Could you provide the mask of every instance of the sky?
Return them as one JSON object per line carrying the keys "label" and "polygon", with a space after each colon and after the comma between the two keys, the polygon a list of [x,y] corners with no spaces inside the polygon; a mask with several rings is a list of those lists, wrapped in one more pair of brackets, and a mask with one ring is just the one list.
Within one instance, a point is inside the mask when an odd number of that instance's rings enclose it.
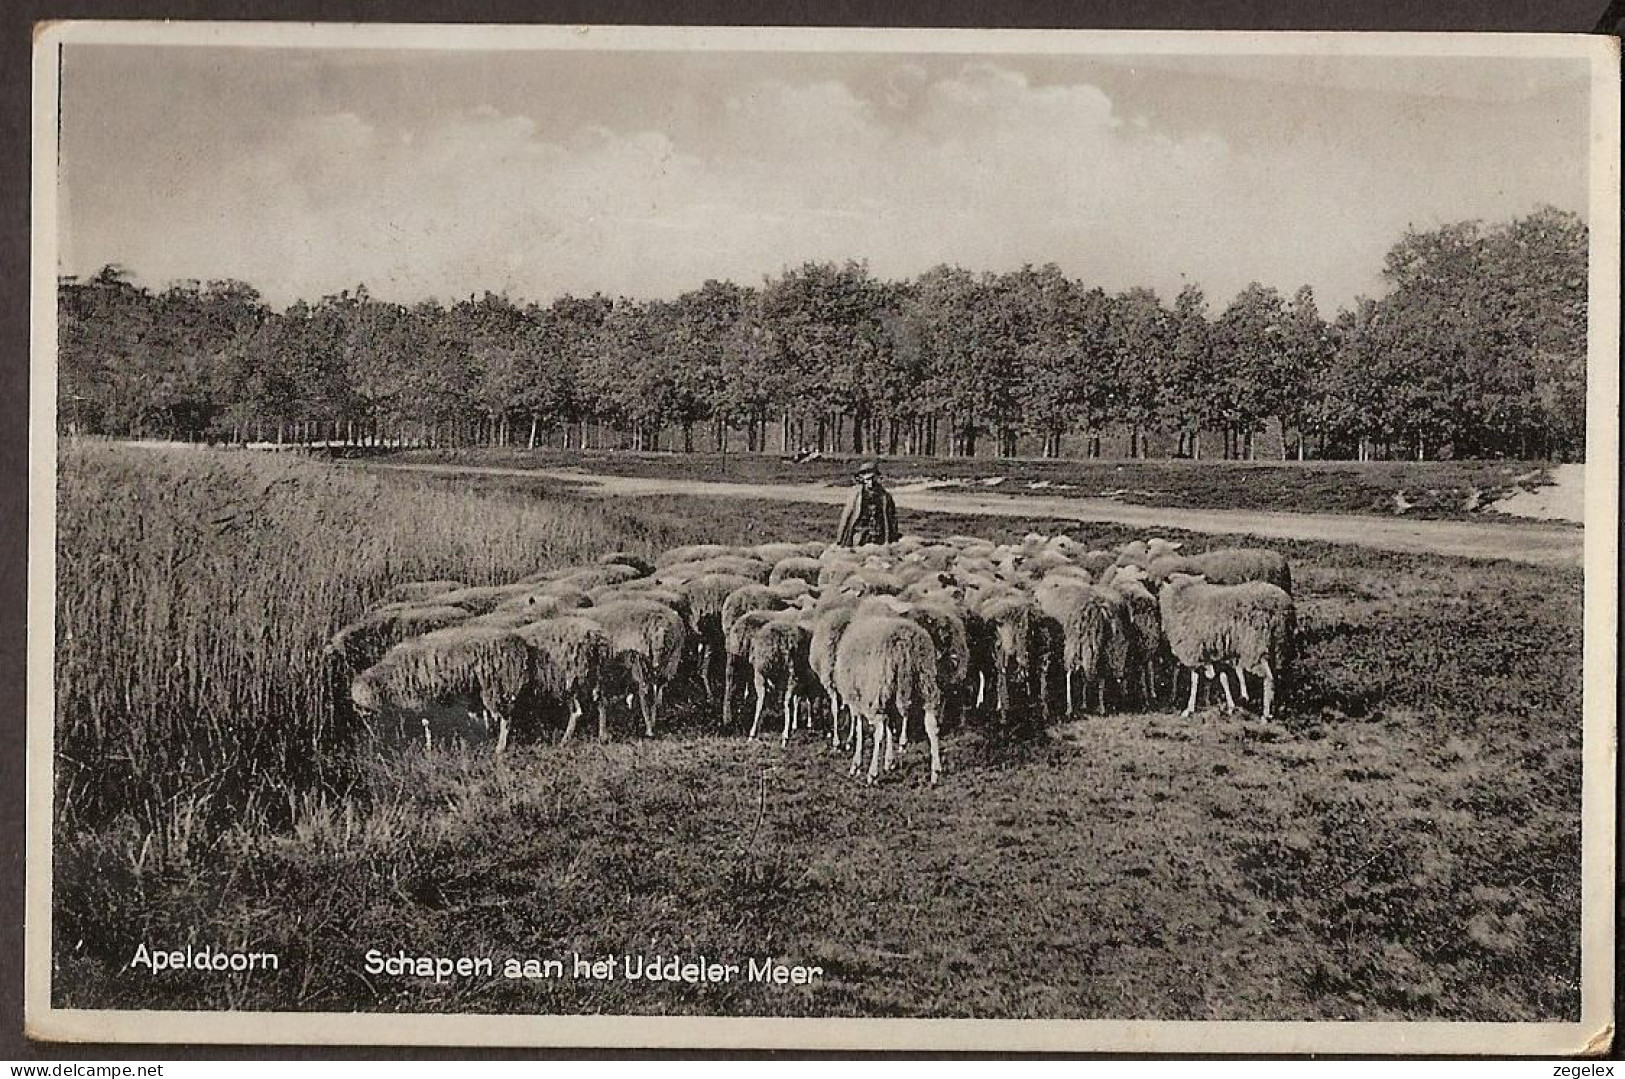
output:
{"label": "sky", "polygon": [[241,278],[278,306],[364,284],[375,297],[402,302],[494,292],[543,303],[567,292],[668,298],[716,277],[750,285],[808,260],[864,260],[879,277],[909,277],[942,262],[992,272],[1054,262],[1070,275],[1110,291],[1149,285],[1166,299],[1195,282],[1219,308],[1252,280],[1290,293],[1308,283],[1326,313],[1382,291],[1382,256],[1404,231],[1473,218],[1503,222],[1547,204],[1586,214],[1589,70],[1584,60],[1395,57],[966,55],[904,53],[502,52],[68,45],[63,55],[60,159],[62,273],[85,275],[116,262],[153,288],[181,279]]}

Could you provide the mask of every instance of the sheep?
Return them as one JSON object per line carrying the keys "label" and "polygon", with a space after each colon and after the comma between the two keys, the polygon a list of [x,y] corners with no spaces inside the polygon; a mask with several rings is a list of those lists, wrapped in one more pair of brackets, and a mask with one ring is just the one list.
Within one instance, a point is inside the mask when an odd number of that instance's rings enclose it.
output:
{"label": "sheep", "polygon": [[[1252,673],[1263,679],[1263,718],[1272,716],[1277,671],[1284,675],[1290,660],[1296,613],[1291,596],[1276,585],[1256,580],[1232,585],[1215,585],[1198,576],[1175,572],[1171,574],[1158,593],[1163,630],[1175,660],[1193,672],[1190,699],[1183,716],[1194,713],[1200,668],[1212,678],[1215,664],[1226,663],[1236,668],[1245,698],[1245,674]],[[1229,709],[1235,708],[1227,679],[1220,674]]]}
{"label": "sheep", "polygon": [[721,625],[721,613],[727,597],[737,590],[753,583],[750,579],[729,574],[706,574],[670,583],[663,576],[655,579],[668,584],[688,603],[688,617],[696,638],[696,658],[706,700],[714,700],[713,671],[716,659],[724,653],[724,635]]}
{"label": "sheep", "polygon": [[[414,637],[393,646],[379,661],[356,677],[351,684],[351,700],[361,716],[378,715],[390,709],[422,709],[431,705],[478,699],[483,709],[482,719],[488,725],[493,718],[499,723],[495,751],[500,754],[506,747],[514,707],[531,679],[531,648],[511,630],[492,626],[455,626]],[[429,720],[422,718],[426,747],[433,749]]]}
{"label": "sheep", "polygon": [[1030,694],[1036,681],[1038,698],[1042,703],[1045,720],[1049,720],[1049,699],[1048,686],[1050,651],[1054,644],[1046,615],[1031,596],[1018,592],[996,593],[980,605],[979,613],[991,630],[985,640],[993,653],[982,660],[995,674],[996,708],[1001,721],[1009,722],[1011,673],[1016,674],[1016,683],[1026,685]]}
{"label": "sheep", "polygon": [[720,614],[720,625],[725,635],[731,623],[748,610],[782,610],[788,603],[788,598],[777,594],[765,585],[749,584],[732,591],[724,601]]}
{"label": "sheep", "polygon": [[594,588],[618,584],[643,577],[635,567],[621,563],[614,563],[605,565],[581,569],[555,579],[552,583],[562,588],[573,588],[580,591],[589,592]]}
{"label": "sheep", "polygon": [[836,587],[849,594],[860,596],[883,595],[897,595],[903,591],[905,584],[896,574],[887,570],[865,566],[845,575]]}
{"label": "sheep", "polygon": [[724,666],[724,679],[722,721],[725,730],[733,727],[734,673],[737,664],[749,661],[750,642],[754,634],[783,608],[764,609],[760,608],[744,611],[730,623],[724,634],[723,652]]}
{"label": "sheep", "polygon": [[1119,556],[1116,552],[1096,550],[1091,550],[1076,558],[1076,564],[1097,576],[1116,564]]}
{"label": "sheep", "polygon": [[561,742],[570,741],[589,701],[597,711],[599,742],[608,742],[607,713],[604,702],[604,678],[612,657],[610,639],[596,622],[584,617],[566,615],[546,618],[520,627],[515,631],[532,649],[532,672],[531,687],[537,695],[566,704],[569,709],[567,723]]}
{"label": "sheep", "polygon": [[773,566],[765,561],[751,557],[736,555],[722,555],[699,561],[679,563],[661,567],[656,576],[672,579],[677,579],[705,574],[724,573],[744,576],[757,583],[767,584]]}
{"label": "sheep", "polygon": [[1136,565],[1143,568],[1160,558],[1175,555],[1184,545],[1180,542],[1167,540],[1160,538],[1131,541],[1120,546],[1114,561],[1114,565]]}
{"label": "sheep", "polygon": [[433,597],[435,604],[462,607],[474,614],[484,614],[490,612],[507,599],[530,590],[533,586],[520,583],[511,585],[470,587],[447,592]]}
{"label": "sheep", "polygon": [[882,740],[885,744],[886,769],[894,767],[893,745],[888,718],[921,711],[930,749],[932,786],[938,783],[941,771],[938,719],[941,708],[941,688],[937,681],[938,659],[929,632],[913,622],[901,617],[866,615],[854,619],[842,636],[836,652],[835,679],[841,699],[852,709],[857,733],[849,775],[857,775],[862,753],[862,722],[869,722],[874,739],[867,779],[872,786],[879,778]]}
{"label": "sheep", "polygon": [[655,557],[654,564],[658,570],[681,563],[689,563],[702,561],[719,556],[735,555],[739,551],[735,547],[719,544],[696,544],[673,548]]}
{"label": "sheep", "polygon": [[801,545],[787,542],[770,542],[756,545],[747,549],[745,553],[751,556],[773,564],[789,558],[799,557],[803,554]]}
{"label": "sheep", "polygon": [[834,672],[839,641],[856,614],[856,605],[849,600],[814,610],[810,620],[809,666],[823,689],[830,704],[832,748],[838,748],[840,743],[840,716],[843,705],[835,682]]}
{"label": "sheep", "polygon": [[1166,581],[1173,573],[1203,576],[1211,585],[1232,585],[1252,581],[1262,581],[1272,584],[1291,596],[1292,586],[1290,567],[1286,559],[1277,552],[1264,548],[1218,548],[1196,555],[1169,554],[1155,559],[1145,567],[1149,579],[1156,582]]}
{"label": "sheep", "polygon": [[[944,696],[944,710],[952,706],[967,683],[970,670],[970,649],[965,619],[950,595],[936,594],[922,597],[911,605],[903,616],[926,629],[931,638],[938,662],[938,683]],[[899,746],[906,747],[908,740],[908,718],[900,715]]]}
{"label": "sheep", "polygon": [[775,585],[786,579],[801,579],[812,585],[816,585],[825,563],[817,559],[804,556],[792,556],[780,560],[774,564],[769,576],[768,585]]}
{"label": "sheep", "polygon": [[445,593],[469,587],[463,582],[454,580],[408,581],[397,585],[388,590],[382,598],[381,603],[420,603]]}
{"label": "sheep", "polygon": [[336,631],[329,640],[323,655],[341,660],[351,677],[375,664],[391,647],[409,638],[462,623],[471,616],[466,608],[448,605],[402,607],[384,611],[374,611]]}
{"label": "sheep", "polygon": [[770,592],[788,601],[793,601],[803,597],[816,600],[817,596],[812,585],[800,578],[791,577],[767,586]]}
{"label": "sheep", "polygon": [[532,621],[557,613],[590,605],[592,601],[588,594],[555,584],[533,586],[510,594],[493,609],[493,613],[513,611],[532,612]]}
{"label": "sheep", "polygon": [[1138,567],[1126,566],[1113,568],[1103,575],[1101,584],[1122,596],[1127,606],[1131,650],[1130,667],[1143,700],[1148,705],[1156,700],[1159,670],[1165,663],[1167,642],[1162,629],[1160,608],[1157,597],[1146,588],[1144,571]]}
{"label": "sheep", "polygon": [[654,737],[659,706],[680,662],[686,641],[683,619],[666,605],[644,599],[622,599],[583,609],[582,615],[597,623],[609,638],[612,654],[623,664],[633,681],[647,737]]}
{"label": "sheep", "polygon": [[636,570],[639,577],[649,577],[655,572],[655,565],[647,559],[634,553],[622,551],[604,553],[597,560],[600,565],[610,565],[615,564],[624,565]]}
{"label": "sheep", "polygon": [[1074,715],[1073,676],[1080,673],[1085,681],[1084,705],[1087,709],[1089,688],[1099,675],[1104,657],[1108,621],[1092,601],[1090,586],[1071,581],[1045,581],[1038,583],[1033,595],[1040,609],[1059,626],[1062,640],[1062,670],[1066,681],[1065,694],[1067,715]]}
{"label": "sheep", "polygon": [[780,746],[788,745],[799,698],[804,698],[812,680],[812,673],[808,665],[811,634],[801,610],[789,610],[773,614],[749,636],[746,647],[746,657],[751,665],[756,698],[755,715],[748,738],[756,739],[770,686],[783,685],[783,727]]}

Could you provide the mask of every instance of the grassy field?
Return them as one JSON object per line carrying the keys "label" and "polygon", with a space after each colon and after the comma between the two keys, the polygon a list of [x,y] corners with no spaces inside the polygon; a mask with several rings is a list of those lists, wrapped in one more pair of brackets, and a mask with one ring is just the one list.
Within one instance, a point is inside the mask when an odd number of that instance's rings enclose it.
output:
{"label": "grassy field", "polygon": [[[522,743],[500,762],[478,748],[359,755],[332,747],[344,766],[279,778],[286,813],[202,814],[189,843],[167,837],[162,799],[143,812],[89,812],[58,782],[54,991],[58,1005],[492,1012],[1244,1019],[1576,1019],[1578,1008],[1581,575],[1518,565],[1386,555],[1338,545],[1282,543],[1296,570],[1302,640],[1299,680],[1275,723],[1208,710],[1189,720],[1157,712],[1088,717],[1022,736],[969,724],[946,734],[944,785],[929,789],[922,749],[912,747],[899,776],[871,791],[846,778],[843,761],[809,737],[782,750],[717,731],[710,716],[680,706],[670,733],[646,742],[622,713],[612,745]],[[170,718],[186,680],[146,688],[144,709],[126,709],[119,680],[229,629],[228,640],[287,642],[280,650],[246,648],[236,680],[208,682],[235,718],[222,731],[273,730],[294,762],[311,653],[324,631],[398,577],[445,572],[464,558],[483,558],[481,579],[603,547],[821,536],[830,523],[801,505],[659,498],[620,501],[609,515],[528,485],[331,473],[319,465],[208,457],[147,460],[112,451],[66,461],[61,605],[72,640],[59,646],[59,710],[58,773],[76,775],[69,756],[160,753],[168,768],[213,774],[191,758],[212,740]],[[504,979],[503,958],[572,956],[772,957],[824,969],[812,986]],[[216,555],[216,542],[161,573],[152,569],[154,518],[186,518],[283,468],[301,493]],[[283,964],[274,975],[153,974],[127,965],[139,944],[274,950]],[[74,606],[115,568],[133,583],[127,606],[149,608],[170,593],[198,606],[133,636],[100,605]],[[370,948],[388,954],[493,957],[497,975],[441,981],[366,972]],[[920,531],[1016,537],[1054,521],[921,516]],[[258,596],[208,631],[172,637],[207,608],[205,591],[230,588]],[[133,490],[172,492],[145,511],[105,512]],[[259,557],[252,574],[202,567],[226,553]],[[1090,526],[1082,538],[1104,544],[1130,538],[1123,528]],[[333,572],[348,574],[335,607],[319,588]],[[285,688],[248,704],[255,679]]]}
{"label": "grassy field", "polygon": [[[885,461],[886,480],[892,487],[925,481],[1007,494],[1107,498],[1140,505],[1418,517],[1432,519],[1471,519],[1500,497],[1550,482],[1545,463],[1510,461],[1386,462],[1313,461],[1309,462],[1149,460],[1138,461],[947,459],[903,457]],[[774,455],[650,453],[504,449],[458,449],[454,450],[409,450],[385,455],[386,461],[549,469],[574,468],[611,475],[758,483],[848,483],[854,459],[837,456],[795,465]]]}

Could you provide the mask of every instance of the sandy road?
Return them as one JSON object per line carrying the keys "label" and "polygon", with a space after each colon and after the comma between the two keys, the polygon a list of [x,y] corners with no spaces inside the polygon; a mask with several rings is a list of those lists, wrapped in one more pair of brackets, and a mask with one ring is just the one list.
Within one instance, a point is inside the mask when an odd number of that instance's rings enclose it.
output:
{"label": "sandy road", "polygon": [[[1107,522],[1217,534],[1240,534],[1269,539],[1298,539],[1358,545],[1392,552],[1439,554],[1478,559],[1500,559],[1533,564],[1578,567],[1583,561],[1583,531],[1567,525],[1506,524],[1490,521],[1411,520],[1352,515],[1172,508],[1132,505],[1101,499],[997,494],[958,490],[951,493],[903,488],[891,489],[900,510],[998,516],[1050,518],[1082,522]],[[532,469],[431,464],[369,464],[364,466],[446,474],[526,477],[580,484],[587,493],[618,497],[665,495],[754,499],[840,505],[848,498],[849,488],[808,484],[731,483],[695,480],[612,476],[565,469]]]}

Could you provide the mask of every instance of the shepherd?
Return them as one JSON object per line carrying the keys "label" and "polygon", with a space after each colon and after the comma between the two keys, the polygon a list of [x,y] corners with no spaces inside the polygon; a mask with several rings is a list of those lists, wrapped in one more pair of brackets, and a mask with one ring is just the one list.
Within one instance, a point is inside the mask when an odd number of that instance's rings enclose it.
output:
{"label": "shepherd", "polygon": [[844,510],[839,523],[836,542],[838,546],[853,547],[894,542],[900,537],[895,504],[892,497],[880,483],[878,464],[873,461],[864,461],[855,474],[854,481],[857,486]]}

